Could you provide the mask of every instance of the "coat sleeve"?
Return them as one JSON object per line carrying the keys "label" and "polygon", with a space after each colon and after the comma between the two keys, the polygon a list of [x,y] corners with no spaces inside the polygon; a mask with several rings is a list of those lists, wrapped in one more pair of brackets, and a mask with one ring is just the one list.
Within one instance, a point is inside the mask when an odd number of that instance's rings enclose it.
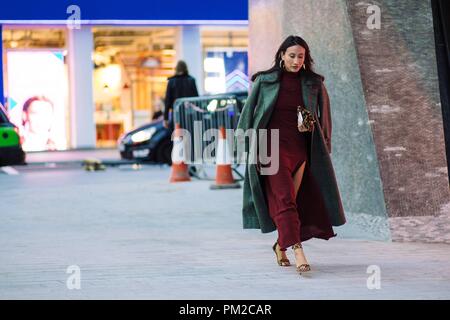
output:
{"label": "coat sleeve", "polygon": [[325,140],[329,153],[331,153],[331,145],[332,123],[330,106],[330,102],[326,87],[322,81],[319,97],[319,107],[320,117],[319,121],[324,135]]}
{"label": "coat sleeve", "polygon": [[251,127],[253,123],[253,116],[255,107],[257,103],[259,93],[260,85],[260,76],[255,81],[250,94],[247,99],[242,109],[237,126],[237,129],[242,129],[245,131]]}

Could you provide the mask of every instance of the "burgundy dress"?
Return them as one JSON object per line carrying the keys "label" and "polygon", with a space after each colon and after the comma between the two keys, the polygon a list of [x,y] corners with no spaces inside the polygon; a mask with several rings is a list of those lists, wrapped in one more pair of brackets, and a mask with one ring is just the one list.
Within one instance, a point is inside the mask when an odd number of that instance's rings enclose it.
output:
{"label": "burgundy dress", "polygon": [[[310,227],[305,228],[307,235],[301,236],[301,216],[296,197],[296,191],[294,185],[294,175],[303,163],[308,160],[308,155],[311,136],[311,132],[299,132],[297,126],[297,105],[304,105],[302,97],[300,73],[284,72],[281,76],[279,95],[267,127],[268,131],[268,151],[271,156],[270,129],[279,129],[279,171],[273,175],[265,175],[265,188],[269,212],[278,230],[278,242],[281,248],[286,248],[301,241],[314,236],[326,239],[335,235],[328,220],[317,223],[322,229],[315,234],[310,234]],[[305,217],[309,223],[312,219],[312,224],[316,224],[313,217]],[[304,177],[307,170],[306,163]]]}

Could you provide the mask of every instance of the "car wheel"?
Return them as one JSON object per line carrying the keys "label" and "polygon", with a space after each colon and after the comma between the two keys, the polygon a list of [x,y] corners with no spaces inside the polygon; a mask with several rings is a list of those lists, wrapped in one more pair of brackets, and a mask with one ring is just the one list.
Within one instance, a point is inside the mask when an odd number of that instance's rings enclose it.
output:
{"label": "car wheel", "polygon": [[172,164],[171,157],[173,143],[169,140],[164,140],[160,145],[157,150],[156,157],[156,161],[161,163],[165,163],[170,165]]}

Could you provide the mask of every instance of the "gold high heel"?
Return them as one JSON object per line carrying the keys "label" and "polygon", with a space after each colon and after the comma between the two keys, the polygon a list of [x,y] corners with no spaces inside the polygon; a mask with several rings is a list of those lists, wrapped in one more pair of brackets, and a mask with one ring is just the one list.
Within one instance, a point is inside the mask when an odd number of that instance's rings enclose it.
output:
{"label": "gold high heel", "polygon": [[[302,273],[306,272],[311,271],[311,268],[309,264],[301,264],[300,266],[296,266],[296,268],[297,272],[301,274]],[[299,243],[292,245],[292,248],[295,252],[295,249],[303,249],[302,245]]]}
{"label": "gold high heel", "polygon": [[282,250],[278,244],[278,242],[276,242],[273,246],[272,248],[276,255],[278,265],[281,266],[290,266],[290,262],[289,259],[285,258],[282,257],[282,251],[286,251],[287,250]]}

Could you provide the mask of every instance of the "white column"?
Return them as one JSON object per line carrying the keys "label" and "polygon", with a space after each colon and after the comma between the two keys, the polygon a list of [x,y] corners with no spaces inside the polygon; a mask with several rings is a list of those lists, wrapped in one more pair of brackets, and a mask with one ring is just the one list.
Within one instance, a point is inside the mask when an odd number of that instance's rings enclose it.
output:
{"label": "white column", "polygon": [[198,26],[183,26],[178,28],[177,32],[175,45],[176,55],[176,60],[183,60],[187,63],[190,75],[196,79],[197,88],[200,96],[203,92],[203,56],[201,40],[200,27]]}
{"label": "white column", "polygon": [[94,114],[93,85],[93,65],[92,56],[94,48],[93,36],[91,28],[83,26],[79,29],[68,30],[68,57],[70,97],[71,148],[95,148],[96,144],[96,135]]}

